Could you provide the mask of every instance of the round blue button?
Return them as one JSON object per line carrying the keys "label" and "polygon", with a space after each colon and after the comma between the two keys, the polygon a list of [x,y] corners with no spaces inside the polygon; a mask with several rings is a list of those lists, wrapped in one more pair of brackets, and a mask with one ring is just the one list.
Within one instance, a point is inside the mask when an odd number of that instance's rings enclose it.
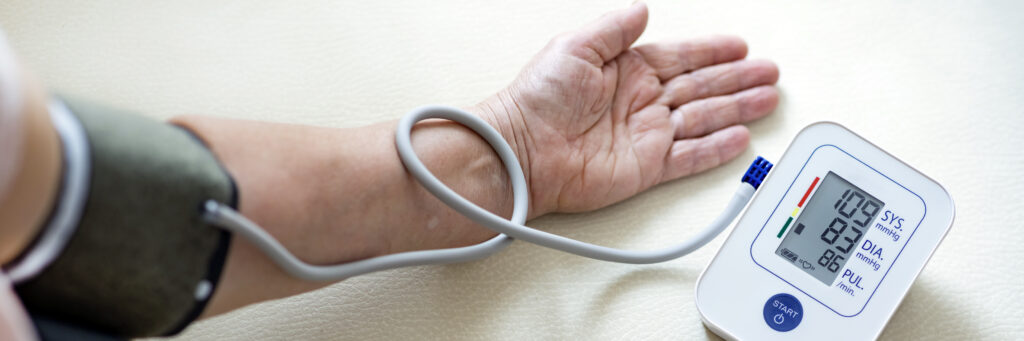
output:
{"label": "round blue button", "polygon": [[783,293],[772,296],[765,304],[763,310],[763,317],[768,326],[776,331],[787,332],[796,328],[802,320],[803,316],[802,305],[794,296]]}

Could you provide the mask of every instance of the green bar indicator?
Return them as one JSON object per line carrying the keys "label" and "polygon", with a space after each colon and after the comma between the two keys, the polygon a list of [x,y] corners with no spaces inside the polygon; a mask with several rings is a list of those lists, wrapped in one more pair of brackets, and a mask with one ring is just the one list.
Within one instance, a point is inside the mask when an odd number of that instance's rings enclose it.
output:
{"label": "green bar indicator", "polygon": [[781,238],[785,232],[786,230],[793,220],[793,217],[788,217],[786,222],[782,228],[779,232],[777,236],[777,238]]}

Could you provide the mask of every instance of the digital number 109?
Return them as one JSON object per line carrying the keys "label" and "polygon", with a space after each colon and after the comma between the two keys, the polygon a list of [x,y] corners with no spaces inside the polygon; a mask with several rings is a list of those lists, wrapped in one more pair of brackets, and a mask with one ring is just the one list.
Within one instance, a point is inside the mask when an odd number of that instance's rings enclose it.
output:
{"label": "digital number 109", "polygon": [[[868,198],[862,193],[851,188],[846,190],[833,206],[837,214],[822,233],[819,239],[833,247],[827,248],[819,259],[817,263],[834,273],[840,269],[840,263],[851,250],[861,237],[871,218],[875,216],[881,208],[880,204]],[[852,234],[843,235],[848,230],[852,231]],[[852,221],[853,227],[846,221]]]}

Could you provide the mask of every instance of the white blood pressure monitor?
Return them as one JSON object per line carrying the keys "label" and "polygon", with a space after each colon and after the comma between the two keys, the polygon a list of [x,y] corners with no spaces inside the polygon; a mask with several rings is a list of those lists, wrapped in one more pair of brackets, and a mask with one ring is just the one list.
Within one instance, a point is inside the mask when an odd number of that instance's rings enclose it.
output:
{"label": "white blood pressure monitor", "polygon": [[955,209],[951,197],[938,183],[838,124],[822,122],[810,125],[799,133],[765,180],[722,247],[699,279],[696,290],[696,303],[705,325],[723,338],[747,340],[861,340],[877,338],[952,224]]}

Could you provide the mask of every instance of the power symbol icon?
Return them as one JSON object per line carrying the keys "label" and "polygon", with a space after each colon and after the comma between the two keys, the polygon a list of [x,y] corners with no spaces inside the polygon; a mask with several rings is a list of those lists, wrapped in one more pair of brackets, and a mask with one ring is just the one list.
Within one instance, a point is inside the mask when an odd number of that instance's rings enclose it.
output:
{"label": "power symbol icon", "polygon": [[803,318],[804,313],[802,305],[797,298],[789,294],[779,293],[769,298],[765,303],[762,311],[762,315],[767,327],[778,332],[787,332],[792,330],[800,324]]}

